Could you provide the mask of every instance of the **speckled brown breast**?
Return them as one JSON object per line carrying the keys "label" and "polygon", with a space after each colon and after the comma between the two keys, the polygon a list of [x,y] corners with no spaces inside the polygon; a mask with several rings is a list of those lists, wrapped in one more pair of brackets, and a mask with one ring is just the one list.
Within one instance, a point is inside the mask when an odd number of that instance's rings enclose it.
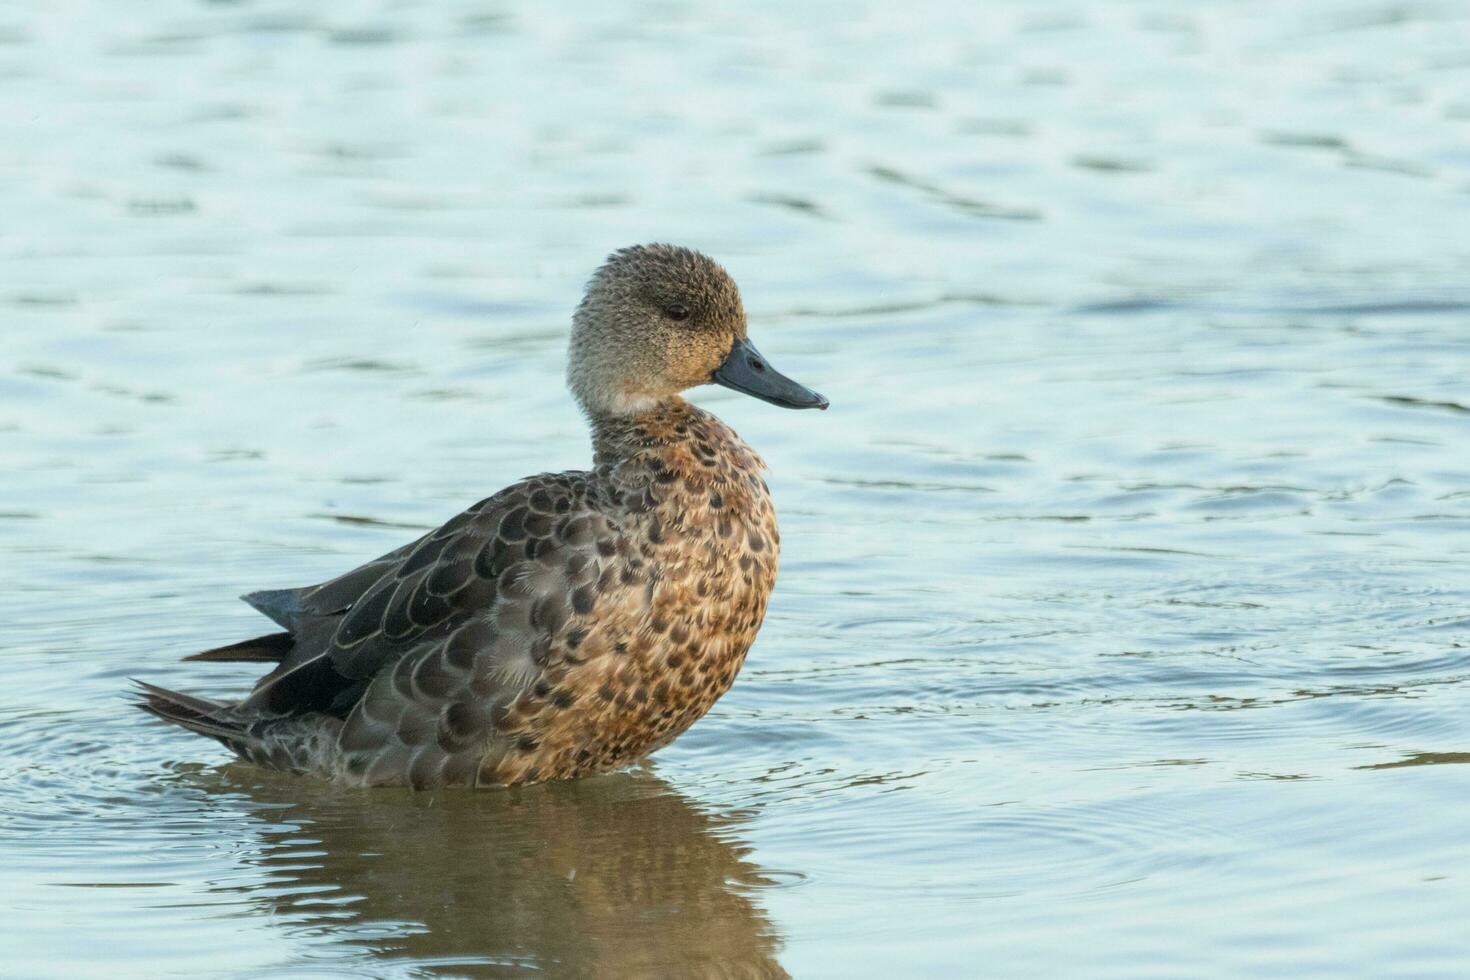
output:
{"label": "speckled brown breast", "polygon": [[585,612],[572,618],[556,638],[544,674],[509,706],[495,730],[509,745],[485,759],[490,781],[505,783],[572,776],[620,767],[667,744],[701,717],[732,684],[759,629],[776,576],[779,537],[760,459],[723,422],[682,402],[627,422],[601,422],[596,431],[598,466],[591,476],[605,514],[615,517],[620,532],[599,557],[601,587]]}

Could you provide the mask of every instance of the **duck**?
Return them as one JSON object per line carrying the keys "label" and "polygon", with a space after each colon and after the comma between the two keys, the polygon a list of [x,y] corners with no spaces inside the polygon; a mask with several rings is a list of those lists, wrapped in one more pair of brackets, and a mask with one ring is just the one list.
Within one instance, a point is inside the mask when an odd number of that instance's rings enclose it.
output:
{"label": "duck", "polygon": [[487,497],[415,541],[315,586],[256,591],[241,598],[276,624],[278,631],[183,658],[195,662],[254,662],[272,665],[244,698],[208,699],[135,680],[135,705],[156,718],[218,741],[247,763],[358,786],[447,787],[504,786],[574,778],[624,768],[667,745],[694,724],[731,687],[762,624],[777,573],[780,539],[763,460],[726,423],[682,397],[688,389],[714,383],[788,409],[827,409],[826,397],[776,371],[751,342],[739,288],[723,267],[699,250],[657,242],[615,250],[594,273],[572,318],[565,380],[591,429],[591,469],[534,475]]}

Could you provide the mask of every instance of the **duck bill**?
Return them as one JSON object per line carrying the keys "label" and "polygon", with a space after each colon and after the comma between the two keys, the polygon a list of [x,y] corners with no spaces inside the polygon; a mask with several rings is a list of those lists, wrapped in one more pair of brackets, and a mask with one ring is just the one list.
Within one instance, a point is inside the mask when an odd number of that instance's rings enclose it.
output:
{"label": "duck bill", "polygon": [[830,403],[823,395],[785,376],[773,369],[755,347],[746,338],[737,338],[730,352],[711,378],[713,382],[782,407],[796,409],[827,409]]}

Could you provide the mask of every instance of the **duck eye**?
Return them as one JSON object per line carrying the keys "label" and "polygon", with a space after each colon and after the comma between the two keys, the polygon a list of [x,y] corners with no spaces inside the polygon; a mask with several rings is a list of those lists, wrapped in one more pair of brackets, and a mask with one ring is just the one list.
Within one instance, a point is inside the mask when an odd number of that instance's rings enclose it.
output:
{"label": "duck eye", "polygon": [[664,309],[664,313],[670,320],[681,321],[685,320],[689,317],[690,313],[688,308],[681,304],[676,303],[668,305]]}

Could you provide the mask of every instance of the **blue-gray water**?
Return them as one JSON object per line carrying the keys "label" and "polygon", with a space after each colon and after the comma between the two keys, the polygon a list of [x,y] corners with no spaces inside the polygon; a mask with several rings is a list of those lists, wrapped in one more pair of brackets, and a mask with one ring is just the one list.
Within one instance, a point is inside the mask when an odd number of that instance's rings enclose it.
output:
{"label": "blue-gray water", "polygon": [[[491,975],[610,976],[1463,976],[1470,937],[1470,11],[1462,2],[805,4],[170,3],[15,4],[0,13],[0,732],[0,973],[18,976]],[[831,396],[830,413],[789,414],[718,389],[697,394],[764,454],[783,525],[783,570],[765,627],[739,683],[706,720],[643,769],[575,784],[440,795],[346,791],[231,764],[213,743],[152,723],[121,700],[128,675],[212,694],[242,691],[251,669],[178,664],[179,656],[262,629],[237,593],[317,581],[385,551],[519,476],[586,463],[586,433],[560,383],[567,318],[588,273],[612,247],[658,238],[707,249],[742,283],[756,341],[778,366]]]}

